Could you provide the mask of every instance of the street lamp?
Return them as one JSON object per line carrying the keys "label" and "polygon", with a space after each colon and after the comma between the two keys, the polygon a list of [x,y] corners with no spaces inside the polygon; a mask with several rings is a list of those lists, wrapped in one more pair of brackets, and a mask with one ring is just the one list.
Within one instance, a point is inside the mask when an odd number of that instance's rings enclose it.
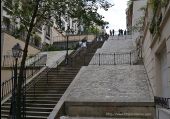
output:
{"label": "street lamp", "polygon": [[18,81],[17,80],[17,67],[18,57],[19,59],[22,55],[22,51],[21,47],[19,43],[17,43],[17,44],[13,46],[12,51],[12,55],[15,59],[14,75],[14,77],[12,77],[12,83],[13,81],[12,86],[12,98],[10,110],[10,118],[12,119],[16,119],[16,106],[17,108],[16,101],[16,93],[17,95],[16,89]]}
{"label": "street lamp", "polygon": [[67,39],[66,44],[66,60],[65,62],[68,66],[68,42],[69,30],[70,29],[68,24],[66,32],[66,39],[67,37],[66,41]]}

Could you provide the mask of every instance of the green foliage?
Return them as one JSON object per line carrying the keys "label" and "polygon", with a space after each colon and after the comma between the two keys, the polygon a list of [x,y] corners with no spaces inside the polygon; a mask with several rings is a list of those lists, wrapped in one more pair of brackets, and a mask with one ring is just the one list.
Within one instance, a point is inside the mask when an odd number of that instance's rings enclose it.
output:
{"label": "green foliage", "polygon": [[[51,18],[55,18],[58,23],[59,21],[59,25],[61,21],[60,17],[61,15],[65,15],[71,17],[76,18],[81,22],[82,22],[87,25],[91,24],[93,22],[99,25],[102,25],[106,23],[102,20],[103,17],[97,13],[97,9],[99,8],[103,8],[104,10],[108,10],[112,5],[108,2],[105,0],[90,0],[92,1],[86,0],[61,0],[58,1],[54,0],[15,0],[11,6],[12,6],[11,9],[12,13],[8,13],[13,16],[14,21],[19,22],[15,19],[20,19],[20,21],[25,27],[28,30],[36,7],[38,4],[38,11],[37,11],[33,26],[37,26],[37,24],[44,24],[52,26],[53,24],[53,19]],[[9,0],[3,0],[6,2],[10,4],[11,3],[7,1]]]}
{"label": "green foliage", "polygon": [[92,25],[93,26],[91,26],[88,28],[86,30],[87,33],[97,34],[100,33],[100,30],[96,27]]}
{"label": "green foliage", "polygon": [[11,25],[10,24],[10,19],[6,17],[3,17],[3,23],[7,26]]}
{"label": "green foliage", "polygon": [[169,0],[151,0],[151,3],[154,14],[155,14],[158,9],[159,6],[164,7],[166,7],[168,4]]}
{"label": "green foliage", "polygon": [[41,37],[36,34],[34,36],[34,40],[35,46],[39,47],[41,43]]}
{"label": "green foliage", "polygon": [[64,49],[60,48],[59,48],[53,45],[48,45],[46,44],[42,50],[45,51],[59,51]]}

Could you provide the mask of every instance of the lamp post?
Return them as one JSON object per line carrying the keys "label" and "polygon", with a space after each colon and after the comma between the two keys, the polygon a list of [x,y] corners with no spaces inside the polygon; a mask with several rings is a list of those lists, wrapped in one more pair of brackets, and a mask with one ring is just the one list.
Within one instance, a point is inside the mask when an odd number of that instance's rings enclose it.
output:
{"label": "lamp post", "polygon": [[15,59],[14,73],[14,77],[12,77],[12,98],[10,110],[10,118],[12,119],[16,119],[16,106],[17,108],[16,100],[16,96],[17,94],[16,89],[18,81],[17,80],[17,66],[18,58],[20,58],[22,54],[22,50],[20,45],[19,44],[18,42],[17,44],[13,46],[12,50],[12,54]]}
{"label": "lamp post", "polygon": [[65,62],[67,66],[68,64],[68,42],[69,30],[69,25],[67,26],[66,35],[66,61]]}

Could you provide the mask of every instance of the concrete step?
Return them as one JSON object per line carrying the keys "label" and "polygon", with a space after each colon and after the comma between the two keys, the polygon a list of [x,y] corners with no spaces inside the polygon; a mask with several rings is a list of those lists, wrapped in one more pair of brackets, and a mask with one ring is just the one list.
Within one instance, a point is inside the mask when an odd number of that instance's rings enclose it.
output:
{"label": "concrete step", "polygon": [[47,87],[42,87],[36,86],[35,88],[31,88],[30,91],[35,91],[33,90],[38,91],[43,90],[41,91],[48,90],[48,91],[55,90],[53,91],[58,90],[66,90],[68,88],[66,87],[49,87],[51,86]]}
{"label": "concrete step", "polygon": [[[45,89],[49,88],[53,89],[60,88],[67,88],[69,86],[67,84],[61,85],[55,85],[57,86],[53,85],[49,85],[47,81],[47,84],[46,85],[42,85],[38,84],[35,86],[35,88],[41,88]],[[33,87],[33,88],[34,88],[34,87]]]}
{"label": "concrete step", "polygon": [[[47,119],[47,116],[34,116],[26,115],[26,118],[29,119]],[[1,114],[1,119],[9,119],[9,115],[7,114]]]}
{"label": "concrete step", "polygon": [[[43,104],[36,103],[32,103],[26,102],[26,106],[28,107],[32,107],[45,108],[52,108],[57,104],[47,104],[43,103]],[[10,108],[11,104],[10,102],[6,102],[1,106],[9,106]]]}
{"label": "concrete step", "polygon": [[[57,79],[55,80],[48,80],[48,82],[49,84],[54,83],[54,84],[61,83],[71,83],[73,79]],[[39,83],[47,83],[47,80],[39,80],[38,84]]]}
{"label": "concrete step", "polygon": [[[55,104],[60,100],[56,100],[42,99],[36,99],[34,100],[30,99],[26,99],[26,103],[32,103],[45,104],[43,103],[48,104]],[[11,100],[6,101],[10,103],[11,103]]]}
{"label": "concrete step", "polygon": [[[47,93],[43,94],[36,94],[36,97],[46,97],[44,96],[53,97],[60,97],[64,94],[60,94],[50,93]],[[27,98],[29,96],[30,97],[34,96],[34,94],[28,93],[26,94]]]}
{"label": "concrete step", "polygon": [[[36,111],[26,111],[26,115],[37,116],[41,115],[42,116],[47,116],[51,113],[49,112],[44,112],[40,111],[42,112]],[[1,110],[1,114],[3,114],[8,115],[10,111],[8,110]]]}
{"label": "concrete step", "polygon": [[52,93],[59,94],[63,94],[64,92],[63,91],[65,90],[57,90],[59,91],[53,90],[47,90],[41,91],[43,90],[38,90],[34,92],[34,90],[31,90],[27,91],[27,94],[35,94],[33,93],[38,94],[54,94]]}
{"label": "concrete step", "polygon": [[[68,74],[70,75],[66,74],[48,74],[48,77],[74,77],[77,73],[73,74]],[[41,78],[45,77],[46,79],[47,75],[45,75],[47,74],[43,75],[39,78]]]}
{"label": "concrete step", "polygon": [[[66,81],[54,82],[51,81],[50,83],[48,80],[48,85],[52,86],[63,85],[68,85],[72,82],[71,81],[67,81],[66,83]],[[40,82],[37,84],[42,85],[47,85],[47,82]]]}
{"label": "concrete step", "polygon": [[[53,108],[39,107],[28,107],[27,105],[26,110],[29,111],[33,111],[42,112],[40,111],[45,112],[50,112],[54,109]],[[5,111],[6,110],[10,110],[10,106],[1,106],[2,110],[0,111],[4,110]]]}

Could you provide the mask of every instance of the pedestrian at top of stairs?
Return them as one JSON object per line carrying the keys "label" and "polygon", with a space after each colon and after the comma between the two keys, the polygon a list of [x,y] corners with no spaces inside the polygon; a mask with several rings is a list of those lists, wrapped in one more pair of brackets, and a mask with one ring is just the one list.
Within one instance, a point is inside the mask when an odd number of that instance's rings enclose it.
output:
{"label": "pedestrian at top of stairs", "polygon": [[110,29],[110,36],[112,36],[112,31]]}
{"label": "pedestrian at top of stairs", "polygon": [[114,36],[114,28],[112,31],[112,35]]}

